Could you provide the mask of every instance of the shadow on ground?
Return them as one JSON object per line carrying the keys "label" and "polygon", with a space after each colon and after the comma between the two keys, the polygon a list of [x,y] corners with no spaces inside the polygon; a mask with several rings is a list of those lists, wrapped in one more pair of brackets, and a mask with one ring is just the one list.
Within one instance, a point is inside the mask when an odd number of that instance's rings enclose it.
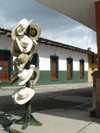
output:
{"label": "shadow on ground", "polygon": [[[69,117],[67,115],[67,111],[70,107],[71,108],[75,106],[78,106],[82,104],[82,103],[79,99],[79,102],[72,101],[68,101],[60,100],[55,99],[56,96],[70,96],[70,100],[71,98],[71,96],[81,96],[85,98],[88,97],[92,97],[92,89],[90,88],[83,88],[79,89],[74,89],[59,91],[55,91],[43,93],[36,93],[34,97],[32,98],[31,103],[31,111],[32,113],[39,112],[44,110],[46,110],[43,112],[46,114],[55,115],[55,116],[59,115],[60,117]],[[25,105],[15,105],[15,104],[10,94],[6,96],[0,96],[0,123],[2,126],[6,126],[8,123],[8,125],[15,121],[15,119],[13,119],[13,115],[14,115],[20,118],[21,117],[25,114]],[[63,108],[66,112],[66,116],[65,116],[62,111],[62,115],[58,114],[56,113],[58,112],[53,113],[53,114],[48,111],[45,111],[48,110],[56,109],[60,109]],[[84,110],[92,107],[92,104],[90,104],[86,106],[87,107],[80,106],[81,108],[76,108],[77,110]],[[78,119],[77,115],[76,117],[71,115],[70,117],[74,117],[74,119]],[[83,109],[82,108],[83,107]]]}

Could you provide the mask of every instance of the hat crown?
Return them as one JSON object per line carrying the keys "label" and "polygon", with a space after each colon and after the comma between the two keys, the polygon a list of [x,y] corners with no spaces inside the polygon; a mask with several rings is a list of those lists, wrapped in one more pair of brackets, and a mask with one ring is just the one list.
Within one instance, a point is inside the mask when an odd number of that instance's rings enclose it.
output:
{"label": "hat crown", "polygon": [[23,47],[27,47],[31,39],[29,37],[25,36],[22,37],[24,38],[21,38],[20,42]]}
{"label": "hat crown", "polygon": [[20,36],[16,37],[16,41],[18,45],[21,50],[24,48],[26,48],[31,49],[33,45],[33,42],[28,36],[24,35],[22,36]]}
{"label": "hat crown", "polygon": [[18,74],[18,77],[22,80],[26,79],[28,75],[28,70],[24,69],[21,73]]}
{"label": "hat crown", "polygon": [[26,103],[27,102],[34,96],[35,92],[33,89],[26,87],[22,87],[24,88],[20,88],[16,90],[13,92],[12,97],[14,98],[15,102],[16,103],[21,105]]}
{"label": "hat crown", "polygon": [[28,21],[26,19],[22,19],[19,23],[17,28],[17,32],[19,35],[23,35],[24,31],[25,31],[28,24]]}
{"label": "hat crown", "polygon": [[29,38],[26,36],[25,36],[20,40],[24,43],[28,43]]}
{"label": "hat crown", "polygon": [[28,58],[28,55],[23,53],[21,53],[18,58],[19,63],[21,63],[22,64],[26,62]]}
{"label": "hat crown", "polygon": [[26,20],[25,18],[21,20],[18,25],[21,26],[27,25],[28,23],[27,18]]}
{"label": "hat crown", "polygon": [[21,20],[18,24],[12,31],[12,32],[11,36],[14,41],[15,39],[18,35],[24,35],[25,32],[28,27],[33,20],[33,19],[29,21],[26,21],[28,20],[24,18],[24,19]]}
{"label": "hat crown", "polygon": [[18,95],[19,99],[23,99],[27,98],[30,94],[29,90],[27,89],[29,88],[22,88],[24,89],[20,89],[18,92]]}

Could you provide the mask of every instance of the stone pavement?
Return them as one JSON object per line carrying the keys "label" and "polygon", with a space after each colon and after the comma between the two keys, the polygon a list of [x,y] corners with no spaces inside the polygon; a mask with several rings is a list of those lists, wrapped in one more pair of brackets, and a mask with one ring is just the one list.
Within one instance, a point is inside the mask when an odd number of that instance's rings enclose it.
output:
{"label": "stone pavement", "polygon": [[33,114],[35,118],[41,122],[42,122],[43,125],[41,126],[30,126],[28,127],[24,130],[20,129],[23,127],[20,125],[14,124],[9,128],[13,129],[17,129],[16,130],[21,132],[22,133],[53,133],[99,133],[100,127],[100,119],[97,121],[98,120],[89,116],[89,112],[85,111],[81,111],[72,109],[55,109],[53,110],[47,110],[38,112]]}
{"label": "stone pavement", "polygon": [[[9,129],[9,127],[6,128],[6,132],[4,127],[2,127],[2,124],[0,126],[0,133],[4,133],[9,132],[14,133],[14,130],[18,132],[15,133],[21,132],[22,133],[61,133],[99,133],[100,129],[100,119],[98,118],[96,118],[90,117],[90,112],[91,108],[89,108],[85,110],[78,110],[77,107],[70,107],[72,108],[53,109],[49,110],[37,111],[31,114],[44,125],[40,126],[29,126],[24,130],[20,129],[22,128],[22,125],[13,124],[16,119],[20,119],[21,115],[22,117],[24,112],[25,111],[21,110],[6,113],[4,112],[0,112],[0,123],[6,122],[9,123],[9,122],[13,122]],[[68,89],[86,88],[91,87],[92,89],[92,84],[75,84],[71,85],[62,85],[56,86],[58,85],[42,86],[35,86],[35,90],[37,94],[40,93],[40,92],[45,94],[45,92],[49,92],[54,91],[52,92]],[[81,100],[82,105],[83,104],[87,104],[92,102],[92,101],[91,97],[85,97],[85,98],[81,96],[71,96],[71,99],[67,96],[58,95],[53,98],[58,99],[64,101],[73,100],[71,101],[76,101],[76,102]],[[5,95],[11,95],[12,91],[13,93],[14,88],[9,88],[9,87],[7,88],[2,88],[2,90],[0,90],[0,96]],[[47,96],[47,93],[46,94]]]}

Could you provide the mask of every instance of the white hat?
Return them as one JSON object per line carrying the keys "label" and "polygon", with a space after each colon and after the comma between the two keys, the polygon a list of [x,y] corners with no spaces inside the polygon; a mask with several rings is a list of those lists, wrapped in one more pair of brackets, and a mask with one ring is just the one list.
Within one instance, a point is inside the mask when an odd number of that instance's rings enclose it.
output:
{"label": "white hat", "polygon": [[27,21],[25,18],[21,20],[16,27],[12,30],[12,34],[11,35],[13,40],[15,40],[16,36],[23,35],[27,28],[33,20]]}
{"label": "white hat", "polygon": [[40,72],[38,68],[36,66],[34,70],[34,71],[30,79],[31,81],[32,79],[32,83],[34,86],[37,82],[39,78]]}
{"label": "white hat", "polygon": [[26,53],[28,53],[31,49],[33,45],[33,42],[28,36],[24,35],[25,36],[20,36],[16,37],[16,41],[21,52]]}
{"label": "white hat", "polygon": [[33,45],[30,51],[30,55],[31,53],[36,54],[38,51],[38,44],[34,39],[33,41]]}
{"label": "white hat", "polygon": [[19,85],[23,85],[24,84],[29,80],[33,73],[34,69],[35,68],[31,68],[28,70],[25,69],[23,70],[18,74],[19,80]]}
{"label": "white hat", "polygon": [[13,56],[18,57],[21,53],[21,52],[17,44],[16,40],[14,40],[11,45],[10,51]]}
{"label": "white hat", "polygon": [[15,70],[21,69],[24,68],[24,67],[27,63],[33,54],[28,54],[30,55],[22,53],[18,56],[19,57],[15,59],[13,63]]}
{"label": "white hat", "polygon": [[39,27],[36,25],[30,25],[30,36],[31,34],[30,38],[33,40],[36,40],[40,37],[41,33],[41,31],[40,27]]}
{"label": "white hat", "polygon": [[17,81],[18,79],[19,81],[18,73],[14,73],[16,74],[11,75],[10,80],[10,85],[11,85]]}
{"label": "white hat", "polygon": [[12,96],[14,99],[15,103],[19,104],[20,105],[27,103],[30,99],[34,96],[35,92],[33,89],[26,87],[22,88],[21,88],[17,90],[16,89],[13,93],[13,96]]}

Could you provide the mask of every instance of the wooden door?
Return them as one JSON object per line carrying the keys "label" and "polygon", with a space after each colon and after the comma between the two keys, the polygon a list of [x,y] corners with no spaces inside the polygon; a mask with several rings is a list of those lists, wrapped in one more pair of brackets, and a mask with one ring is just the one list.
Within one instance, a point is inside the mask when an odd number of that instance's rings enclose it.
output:
{"label": "wooden door", "polygon": [[84,69],[83,64],[80,64],[80,77],[81,77],[85,76],[83,75],[84,71]]}
{"label": "wooden door", "polygon": [[0,66],[2,66],[2,81],[8,81],[8,61],[2,61],[4,60],[0,61]]}
{"label": "wooden door", "polygon": [[67,77],[70,78],[71,78],[71,63],[68,63],[67,66]]}
{"label": "wooden door", "polygon": [[51,79],[56,79],[57,77],[56,68],[56,64],[57,63],[53,62],[51,64]]}

